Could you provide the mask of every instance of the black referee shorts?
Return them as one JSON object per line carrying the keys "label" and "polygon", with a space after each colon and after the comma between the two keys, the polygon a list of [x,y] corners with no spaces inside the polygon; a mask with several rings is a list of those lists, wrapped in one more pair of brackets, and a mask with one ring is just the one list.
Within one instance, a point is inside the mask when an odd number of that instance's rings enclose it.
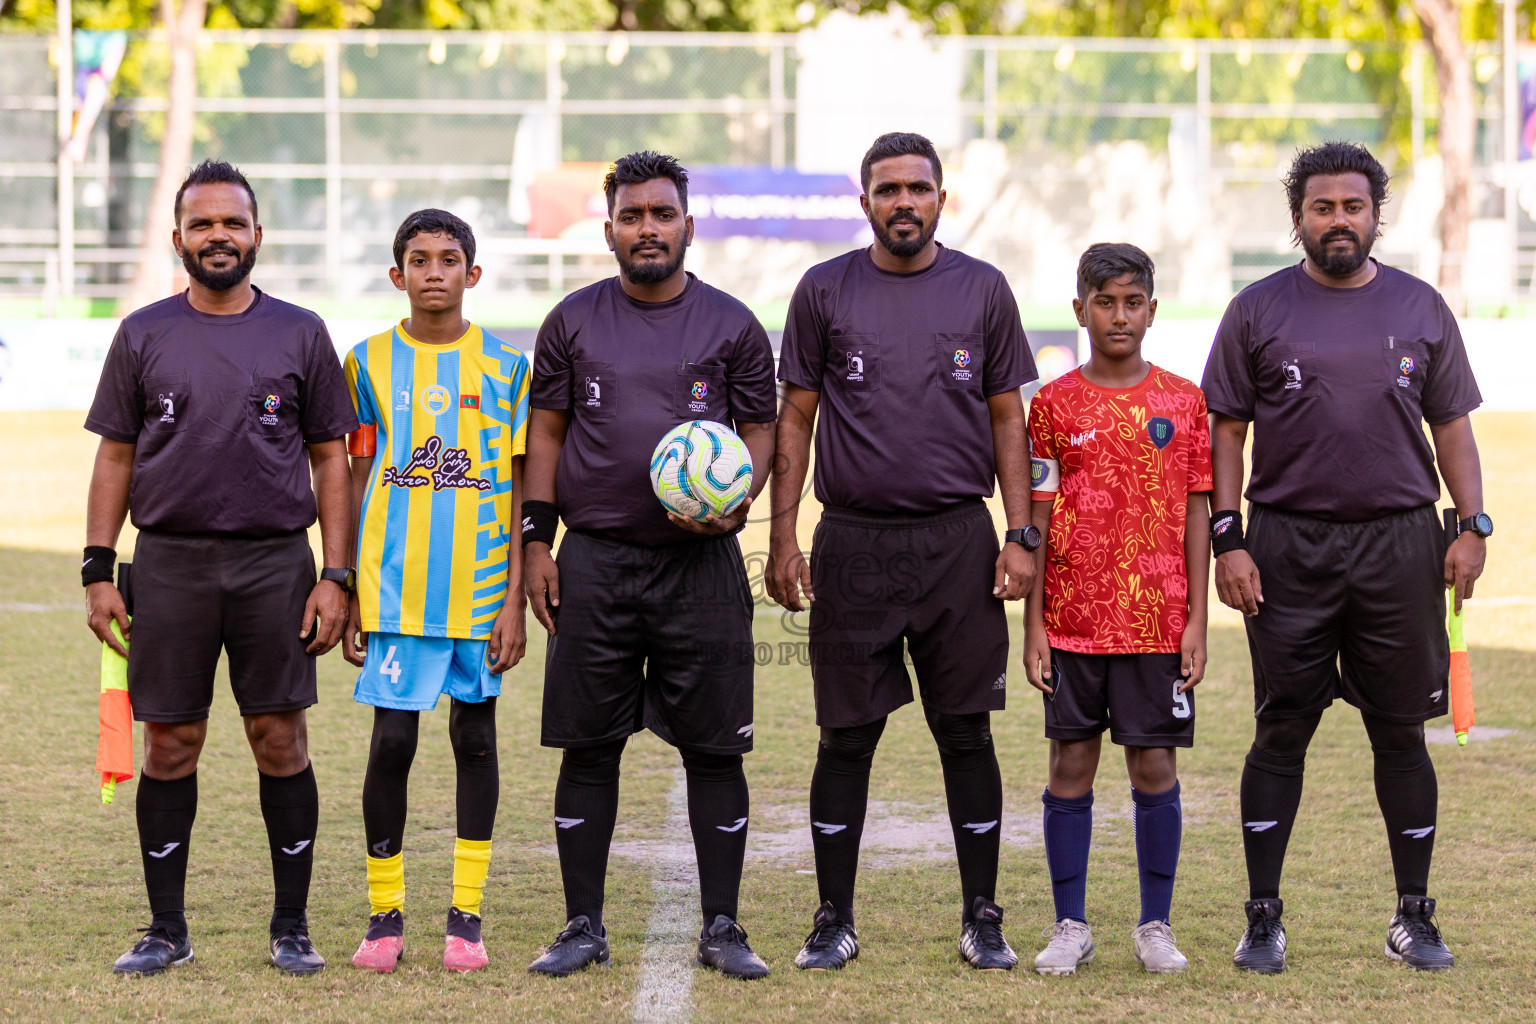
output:
{"label": "black referee shorts", "polygon": [[809,624],[809,648],[818,726],[840,728],[873,723],[914,699],[904,658],[903,641],[914,665],[924,706],[937,712],[957,715],[1005,708],[1008,637],[1003,601],[992,593],[999,543],[991,515],[983,503],[978,501],[931,515],[886,515],[826,507],[812,539],[811,572],[814,595]]}
{"label": "black referee shorts", "polygon": [[561,602],[555,610],[556,633],[548,640],[541,733],[543,746],[577,748],[618,740],[647,727],[673,746],[709,753],[738,754],[752,749],[754,649],[752,634],[753,606],[739,545],[734,536],[701,540],[670,547],[647,547],[568,529],[557,552]]}
{"label": "black referee shorts", "polygon": [[1320,714],[1337,696],[1362,711],[1387,721],[1418,723],[1447,713],[1449,659],[1443,570],[1446,545],[1440,520],[1432,504],[1362,522],[1339,523],[1252,505],[1246,545],[1259,571],[1264,600],[1257,616],[1244,618],[1253,666],[1256,717],[1268,721]]}
{"label": "black referee shorts", "polygon": [[135,720],[170,723],[206,720],[212,701],[215,670],[221,649],[228,652],[231,686],[242,716],[289,712],[317,703],[316,664],[299,633],[304,607],[316,580],[314,557],[303,531],[272,538],[174,535],[141,531],[136,544],[131,581],[134,606],[128,673],[130,698]]}

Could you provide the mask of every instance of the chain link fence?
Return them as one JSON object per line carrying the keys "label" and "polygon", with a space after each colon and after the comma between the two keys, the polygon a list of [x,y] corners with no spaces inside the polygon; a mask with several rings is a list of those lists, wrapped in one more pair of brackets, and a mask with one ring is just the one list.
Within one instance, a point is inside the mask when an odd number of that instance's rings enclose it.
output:
{"label": "chain link fence", "polygon": [[[524,187],[530,174],[560,166],[602,165],[624,153],[647,147],[674,154],[686,164],[788,169],[818,165],[826,153],[903,125],[904,95],[929,81],[923,124],[935,124],[955,204],[953,240],[1004,267],[1026,303],[1061,296],[1062,263],[1089,241],[1128,237],[1160,261],[1159,291],[1208,305],[1294,257],[1278,177],[1294,148],[1332,137],[1366,142],[1393,168],[1396,201],[1382,255],[1430,278],[1437,258],[1434,67],[1425,52],[1320,41],[1142,41],[940,37],[921,42],[933,61],[906,69],[896,62],[888,83],[833,91],[837,61],[794,35],[209,31],[200,42],[195,154],[236,162],[253,181],[266,230],[261,277],[286,293],[345,302],[394,295],[382,273],[394,228],[409,211],[428,205],[452,208],[475,225],[488,270],[481,295],[540,298],[613,272],[600,236],[533,237]],[[107,306],[125,289],[158,159],[169,61],[162,37],[132,37],[110,100],[73,175],[73,246],[61,249],[55,60],[48,37],[0,37],[0,295],[39,302],[45,313],[73,300]],[[1474,207],[1479,223],[1504,224],[1502,301],[1530,296],[1534,233],[1505,172],[1499,52],[1474,50],[1479,108]],[[733,238],[701,245],[692,264],[759,303],[782,302],[805,267],[847,246]]]}

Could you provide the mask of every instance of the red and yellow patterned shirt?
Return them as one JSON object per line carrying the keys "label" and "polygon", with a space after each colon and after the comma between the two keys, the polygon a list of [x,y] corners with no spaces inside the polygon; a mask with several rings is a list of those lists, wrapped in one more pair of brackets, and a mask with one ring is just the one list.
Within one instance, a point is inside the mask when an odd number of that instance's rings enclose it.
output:
{"label": "red and yellow patterned shirt", "polygon": [[1096,386],[1076,369],[1044,386],[1033,398],[1029,420],[1033,500],[1054,500],[1047,543],[1044,620],[1050,645],[1066,651],[1100,654],[1177,653],[1188,615],[1184,541],[1188,495],[1213,489],[1208,422],[1204,394],[1193,383],[1153,365],[1144,381],[1130,388],[1113,390]]}

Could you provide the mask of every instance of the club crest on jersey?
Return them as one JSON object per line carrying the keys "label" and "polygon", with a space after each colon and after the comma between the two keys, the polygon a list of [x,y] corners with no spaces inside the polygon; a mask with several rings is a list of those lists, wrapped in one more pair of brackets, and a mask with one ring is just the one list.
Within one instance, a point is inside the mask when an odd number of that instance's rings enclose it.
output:
{"label": "club crest on jersey", "polygon": [[441,385],[433,384],[424,389],[421,396],[421,403],[424,410],[432,416],[440,415],[452,406],[452,398],[448,390]]}
{"label": "club crest on jersey", "polygon": [[[465,448],[444,448],[442,438],[434,434],[421,446],[414,449],[411,459],[404,468],[385,467],[380,478],[380,483],[408,489],[430,486],[437,491],[453,488],[470,488],[489,491],[492,482],[483,478],[471,476],[472,463]],[[416,475],[418,469],[430,470],[430,475]]]}
{"label": "club crest on jersey", "polygon": [[1165,417],[1152,417],[1147,424],[1147,430],[1150,440],[1158,450],[1165,449],[1174,437],[1175,429],[1171,420]]}

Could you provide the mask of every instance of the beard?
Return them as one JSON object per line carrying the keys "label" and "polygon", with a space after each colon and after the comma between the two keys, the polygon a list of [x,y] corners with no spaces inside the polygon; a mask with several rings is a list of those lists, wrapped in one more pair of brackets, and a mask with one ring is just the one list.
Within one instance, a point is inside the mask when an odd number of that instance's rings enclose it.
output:
{"label": "beard", "polygon": [[[1298,231],[1301,243],[1308,258],[1326,275],[1339,278],[1348,277],[1360,269],[1367,261],[1374,242],[1374,235],[1369,241],[1362,241],[1359,235],[1347,228],[1339,228],[1327,232],[1316,239]],[[1354,246],[1349,251],[1334,251],[1329,248],[1330,243],[1337,239],[1350,239]]]}
{"label": "beard", "polygon": [[[236,286],[251,273],[257,258],[257,250],[254,246],[243,254],[233,245],[210,245],[202,248],[195,254],[183,249],[181,258],[188,275],[210,291],[223,292]],[[237,263],[222,270],[216,270],[204,267],[201,260],[217,253],[224,253],[237,257]]]}
{"label": "beard", "polygon": [[669,244],[657,241],[650,244],[660,249],[661,254],[660,258],[644,259],[628,259],[621,251],[615,250],[616,259],[625,278],[632,283],[642,285],[650,285],[659,283],[669,278],[683,266],[686,248],[679,249],[675,256],[670,256],[671,248]]}
{"label": "beard", "polygon": [[[909,259],[919,254],[932,240],[935,234],[937,225],[937,216],[933,223],[927,224],[913,214],[898,213],[886,220],[884,226],[879,225],[872,217],[870,223],[877,240],[891,255],[901,259]],[[904,239],[896,237],[892,230],[899,223],[909,223],[917,225],[918,231],[916,235]]]}

